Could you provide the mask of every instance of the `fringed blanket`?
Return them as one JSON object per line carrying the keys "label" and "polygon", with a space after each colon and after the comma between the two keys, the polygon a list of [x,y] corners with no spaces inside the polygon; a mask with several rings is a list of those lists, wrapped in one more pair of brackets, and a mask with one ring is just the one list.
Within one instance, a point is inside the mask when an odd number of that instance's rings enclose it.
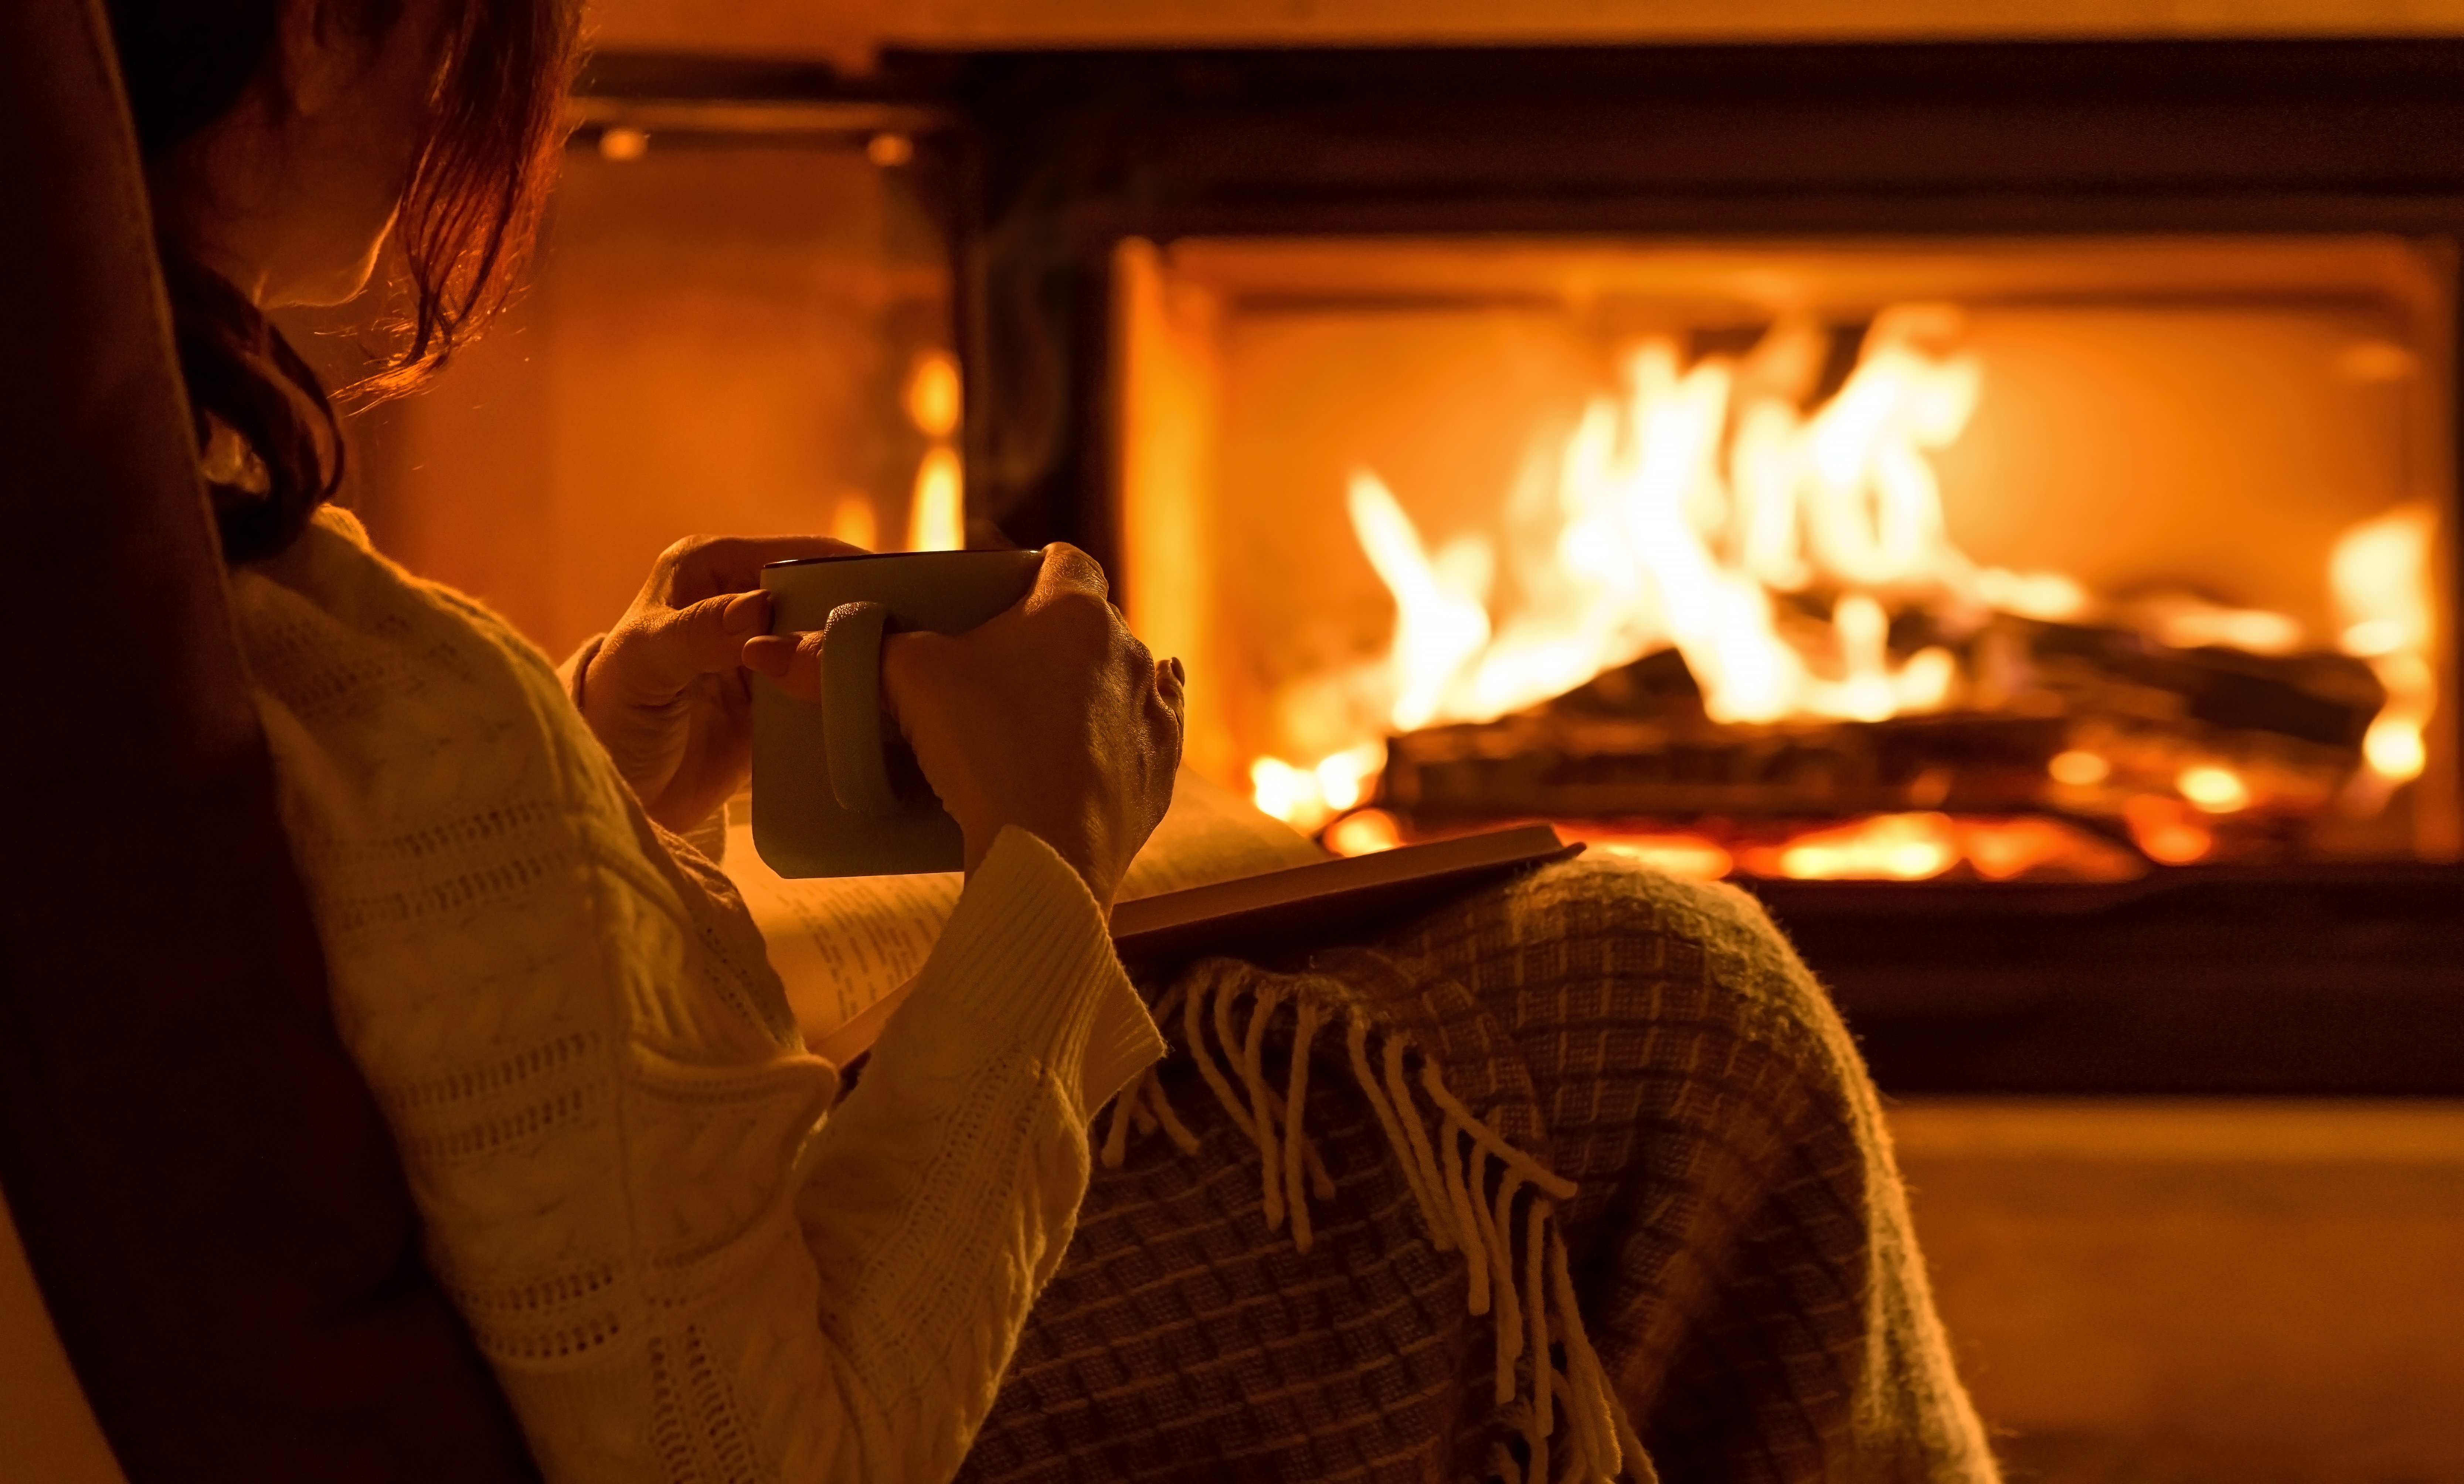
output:
{"label": "fringed blanket", "polygon": [[1176,1054],[1115,1100],[1070,1255],[1042,1299],[961,1477],[975,1481],[1593,1479],[1987,1483],[1996,1474],[1936,1321],[1873,1091],[1830,1003],[1749,898],[1608,862],[1575,861],[1490,890],[1363,945],[1276,967],[1209,958],[1150,993]]}

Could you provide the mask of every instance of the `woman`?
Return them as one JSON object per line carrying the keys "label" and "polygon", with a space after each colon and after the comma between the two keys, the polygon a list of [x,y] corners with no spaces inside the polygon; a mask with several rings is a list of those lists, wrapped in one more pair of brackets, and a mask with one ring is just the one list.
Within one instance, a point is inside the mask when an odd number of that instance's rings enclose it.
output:
{"label": "woman", "polygon": [[967,839],[967,900],[858,1101],[824,1124],[836,1074],[804,1053],[758,940],[718,880],[659,828],[696,823],[743,780],[747,752],[739,648],[768,624],[753,575],[762,561],[831,549],[825,541],[691,542],[666,554],[635,608],[566,686],[493,616],[376,557],[347,515],[321,507],[340,471],[326,400],[260,312],[356,296],[390,230],[399,243],[414,300],[389,383],[407,386],[441,364],[501,292],[545,185],[574,36],[569,0],[297,0],[187,6],[132,1],[113,7],[243,636],[284,791],[285,818],[317,907],[342,1034],[393,1122],[428,1228],[430,1258],[492,1363],[551,1478],[947,1477],[984,1409],[1035,1291],[1060,1258],[1086,1179],[1088,1119],[1162,1043],[1110,952],[1103,909],[1167,801],[1178,746],[1179,680],[1123,629],[1090,560],[1057,548],[1022,605],[965,639],[897,639],[884,655],[887,687],[904,731]]}
{"label": "woman", "polygon": [[[575,26],[568,0],[110,0],[148,165],[202,448],[293,845],[315,902],[341,1033],[395,1129],[439,1272],[552,1480],[1006,1477],[1652,1477],[1653,1461],[1703,1477],[1987,1479],[1992,1468],[1943,1352],[1863,1074],[1818,989],[1743,899],[1609,866],[1564,867],[1284,971],[1221,959],[1195,966],[1155,1000],[1189,1053],[1156,1069],[1162,1038],[1110,950],[1103,911],[1167,802],[1178,752],[1181,675],[1129,636],[1084,556],[1055,547],[1027,600],[968,636],[903,636],[884,656],[888,698],[928,777],[965,833],[969,882],[956,916],[856,1091],[833,1111],[835,1070],[804,1054],[758,939],[718,874],[682,841],[744,778],[746,670],[810,690],[812,647],[767,636],[760,562],[831,549],[825,540],[688,541],[664,555],[629,613],[561,675],[484,610],[376,556],[348,516],[324,508],[341,458],[325,397],[261,311],[353,297],[392,233],[412,299],[385,387],[404,390],[440,366],[503,292],[544,188]],[[1111,1101],[1102,1175],[1089,1186],[1089,1125]]]}

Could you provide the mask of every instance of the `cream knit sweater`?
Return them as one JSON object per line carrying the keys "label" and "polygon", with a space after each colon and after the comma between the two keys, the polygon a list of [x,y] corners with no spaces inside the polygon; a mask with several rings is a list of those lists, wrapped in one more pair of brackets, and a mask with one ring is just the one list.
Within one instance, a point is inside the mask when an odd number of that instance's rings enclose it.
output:
{"label": "cream knit sweater", "polygon": [[429,1255],[496,1373],[550,1481],[594,1484],[949,1478],[986,1411],[1032,1301],[1062,1257],[1087,1181],[1091,1115],[1163,1045],[1111,953],[1102,915],[1073,871],[1032,835],[1006,832],[979,870],[857,1090],[834,1112],[835,1069],[806,1053],[758,935],[715,870],[650,825],[538,653],[485,610],[375,556],[350,516],[326,513],[291,551],[234,576],[234,602],[280,778],[286,823],[318,914],[341,1036],[388,1113],[425,1224]]}

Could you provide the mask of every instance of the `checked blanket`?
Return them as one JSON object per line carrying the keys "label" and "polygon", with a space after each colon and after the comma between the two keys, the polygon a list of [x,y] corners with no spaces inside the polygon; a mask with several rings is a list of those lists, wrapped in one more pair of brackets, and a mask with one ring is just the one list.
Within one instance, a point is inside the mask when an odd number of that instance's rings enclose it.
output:
{"label": "checked blanket", "polygon": [[1936,1320],[1873,1089],[1832,1005],[1750,898],[1609,862],[1575,860],[1489,889],[1368,942],[1272,967],[1216,957],[1148,990],[1175,1054],[1117,1099],[1072,1247],[1043,1298],[960,1477],[980,1484],[1074,1481],[1587,1479],[1990,1484],[1997,1474]]}

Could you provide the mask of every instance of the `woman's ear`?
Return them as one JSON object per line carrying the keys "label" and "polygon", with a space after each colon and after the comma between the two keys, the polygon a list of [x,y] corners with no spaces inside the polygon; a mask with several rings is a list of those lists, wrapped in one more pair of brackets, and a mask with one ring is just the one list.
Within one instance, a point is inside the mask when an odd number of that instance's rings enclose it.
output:
{"label": "woman's ear", "polygon": [[278,104],[294,117],[314,117],[328,111],[364,75],[381,48],[384,29],[369,27],[371,6],[364,0],[277,0],[275,63]]}

